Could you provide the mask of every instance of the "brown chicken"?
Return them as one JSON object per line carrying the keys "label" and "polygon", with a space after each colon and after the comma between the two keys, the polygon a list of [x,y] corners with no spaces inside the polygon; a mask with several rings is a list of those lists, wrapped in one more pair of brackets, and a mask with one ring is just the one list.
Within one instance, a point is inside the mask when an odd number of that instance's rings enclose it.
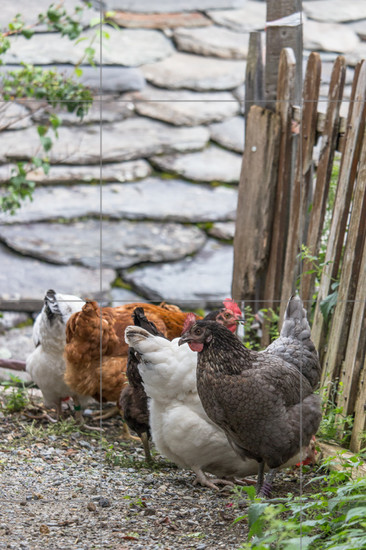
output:
{"label": "brown chicken", "polygon": [[128,382],[126,374],[128,347],[124,339],[125,328],[133,323],[132,314],[136,307],[143,307],[147,318],[154,323],[159,331],[168,339],[172,339],[181,335],[185,320],[188,314],[183,312],[176,306],[164,303],[159,306],[146,303],[133,303],[119,306],[114,308],[108,307],[100,308],[96,302],[90,301],[85,304],[81,311],[70,317],[66,329],[66,340],[65,355],[66,365],[65,380],[69,387],[80,395],[93,397],[97,400],[117,402],[122,389]]}

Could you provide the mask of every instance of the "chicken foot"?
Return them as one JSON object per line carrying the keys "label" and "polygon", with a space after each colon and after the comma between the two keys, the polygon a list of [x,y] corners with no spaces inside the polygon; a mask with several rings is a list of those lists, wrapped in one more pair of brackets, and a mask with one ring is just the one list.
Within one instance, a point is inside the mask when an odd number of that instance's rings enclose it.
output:
{"label": "chicken foot", "polygon": [[219,484],[226,486],[234,486],[234,482],[223,479],[217,478],[211,479],[207,478],[201,468],[197,467],[192,468],[196,475],[196,479],[194,480],[193,485],[197,485],[198,483],[203,486],[217,490],[221,490],[216,486]]}
{"label": "chicken foot", "polygon": [[147,432],[143,432],[141,435],[141,441],[143,445],[145,456],[146,462],[148,462],[150,464],[154,462],[154,460],[150,452],[150,447],[149,440]]}
{"label": "chicken foot", "polygon": [[111,418],[115,416],[119,413],[119,409],[116,405],[103,413],[100,411],[96,411],[90,416],[92,416],[94,420],[105,420],[109,418]]}
{"label": "chicken foot", "polygon": [[276,475],[278,471],[278,468],[271,468],[266,476],[264,481],[258,493],[258,489],[257,492],[258,496],[266,498],[270,498],[271,496],[272,486],[273,480]]}

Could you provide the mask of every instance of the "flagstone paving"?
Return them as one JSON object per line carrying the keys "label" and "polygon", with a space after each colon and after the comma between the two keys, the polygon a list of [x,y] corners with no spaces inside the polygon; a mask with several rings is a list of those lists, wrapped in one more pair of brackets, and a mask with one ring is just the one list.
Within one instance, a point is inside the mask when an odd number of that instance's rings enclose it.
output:
{"label": "flagstone paving", "polygon": [[[47,66],[55,65],[64,75],[73,76],[74,65],[96,31],[88,23],[102,12],[113,11],[113,20],[117,27],[103,26],[110,36],[100,45],[96,37],[93,48],[102,50],[95,67],[82,62],[80,80],[92,89],[97,100],[81,122],[74,114],[59,112],[62,123],[50,153],[51,168],[48,174],[39,169],[31,171],[28,177],[37,183],[33,202],[27,201],[14,216],[0,214],[0,308],[37,312],[47,288],[116,303],[135,299],[170,300],[186,307],[206,306],[230,295],[238,180],[244,143],[244,85],[249,31],[263,31],[266,25],[266,2],[259,0],[199,0],[93,0],[91,9],[82,11],[81,21],[86,39],[77,45],[42,26],[35,27],[36,35],[29,39],[11,37],[12,46],[4,58],[6,65],[0,66],[0,76],[8,70],[17,70],[21,61]],[[364,0],[308,0],[303,2],[304,61],[312,48],[318,50],[322,60],[322,79],[320,109],[324,110],[333,61],[339,53],[345,55],[347,66],[345,98],[349,97],[355,64],[366,55],[366,4]],[[0,184],[7,182],[17,161],[30,159],[39,152],[38,125],[48,122],[45,102],[0,102]],[[2,29],[18,13],[22,13],[27,24],[35,24],[37,15],[26,0],[4,0],[0,16]],[[37,0],[37,13],[48,9],[49,0]],[[81,0],[65,0],[65,8],[72,11]],[[348,105],[344,102],[342,113],[346,113]]]}

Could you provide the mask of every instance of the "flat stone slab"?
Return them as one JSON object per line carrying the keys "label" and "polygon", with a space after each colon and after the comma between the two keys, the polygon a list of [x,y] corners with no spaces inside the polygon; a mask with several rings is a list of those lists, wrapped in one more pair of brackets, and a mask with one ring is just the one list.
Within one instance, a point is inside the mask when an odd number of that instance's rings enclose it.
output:
{"label": "flat stone slab", "polygon": [[[28,173],[28,179],[42,185],[61,183],[77,184],[75,183],[92,182],[97,183],[101,181],[116,182],[134,181],[151,175],[152,171],[151,165],[142,159],[117,163],[105,164],[101,167],[96,165],[86,166],[53,165],[47,175],[41,169],[37,169]],[[0,183],[8,182],[16,165],[6,164],[8,165],[0,165]]]}
{"label": "flat stone slab", "polygon": [[[156,178],[148,178],[139,182],[120,184],[105,184],[102,188],[102,203],[103,216],[116,219],[171,221],[175,222],[192,223],[211,221],[230,221],[235,220],[237,201],[237,190],[223,186],[212,187],[203,185],[193,184],[175,179],[163,180]],[[34,200],[23,205],[15,215],[0,213],[0,223],[11,224],[60,219],[68,220],[87,216],[99,217],[101,213],[100,192],[100,185],[79,185],[75,186],[36,187],[34,194]]]}
{"label": "flat stone slab", "polygon": [[208,234],[211,236],[221,240],[225,240],[232,241],[235,235],[235,222],[219,222],[213,224],[212,227],[207,230]]}
{"label": "flat stone slab", "polygon": [[136,13],[119,11],[115,11],[111,20],[122,27],[131,28],[140,28],[169,29],[183,26],[184,27],[199,27],[212,25],[212,21],[203,14],[199,12],[155,13],[156,14]]}
{"label": "flat stone slab", "polygon": [[[91,88],[95,91],[106,93],[120,93],[139,90],[145,86],[146,82],[140,69],[136,68],[116,66],[104,66],[94,67],[81,65],[82,73],[76,80]],[[66,76],[75,78],[74,68],[69,65],[57,64],[57,70]],[[21,66],[8,64],[5,66],[0,66],[0,76],[9,71],[19,70]]]}
{"label": "flat stone slab", "polygon": [[310,20],[306,20],[303,26],[303,38],[304,48],[311,50],[321,50],[325,51],[345,53],[354,51],[360,43],[360,41],[355,31],[346,26],[335,23],[326,23]]}
{"label": "flat stone slab", "polygon": [[242,116],[237,116],[218,123],[212,124],[210,125],[211,139],[226,148],[241,153],[244,151],[245,132],[245,120]]}
{"label": "flat stone slab", "polygon": [[305,14],[312,19],[329,23],[334,22],[339,23],[360,20],[366,18],[366,3],[362,0],[351,0],[350,2],[346,2],[343,0],[317,0],[316,2],[312,1],[304,1],[302,4]]}
{"label": "flat stone slab", "polygon": [[24,106],[18,103],[11,101],[2,101],[0,95],[0,131],[4,131],[6,129],[18,130],[30,127],[33,123],[31,117],[31,112]]}
{"label": "flat stone slab", "polygon": [[[103,0],[102,6],[108,11],[113,10],[122,10],[140,13],[172,13],[184,11],[195,11],[198,9],[202,11],[210,9],[233,8],[243,3],[243,0],[200,0],[198,3],[197,0],[153,0]],[[100,5],[100,2],[93,2],[96,6]]]}
{"label": "flat stone slab", "polygon": [[209,305],[220,305],[224,299],[231,296],[232,271],[233,265],[233,247],[229,245],[224,245],[210,239],[203,248],[193,257],[177,262],[139,268],[130,273],[124,272],[123,278],[132,283],[137,290],[152,300],[165,300],[186,308],[203,308]]}
{"label": "flat stone slab", "polygon": [[[151,166],[146,160],[136,160],[117,163],[105,164],[101,166],[80,166],[58,165],[53,165],[46,176],[41,168],[28,173],[29,179],[42,184],[67,183],[72,184],[90,182],[97,183],[101,181],[106,182],[122,182],[133,181],[144,178],[152,174],[152,170]],[[0,170],[0,182],[1,180],[1,168]]]}
{"label": "flat stone slab", "polygon": [[[99,64],[100,57],[99,52],[102,47],[102,65],[118,65],[133,67],[163,59],[173,53],[173,47],[170,40],[160,32],[155,30],[127,29],[121,30],[105,25],[104,30],[109,34],[109,40],[105,39],[100,47],[99,39],[94,41],[93,46],[96,52],[95,57],[95,63]],[[83,37],[87,39],[77,43],[56,33],[50,33],[47,37],[47,47],[45,47],[45,38],[42,34],[34,35],[30,41],[21,36],[11,38],[11,47],[3,56],[4,63],[11,64],[18,64],[22,62],[38,65],[69,64],[76,65],[83,57],[84,51],[95,34],[95,29],[83,31]]]}
{"label": "flat stone slab", "polygon": [[152,163],[164,171],[172,172],[189,180],[201,182],[213,182],[238,183],[240,175],[242,157],[236,154],[222,149],[213,145],[200,152],[182,155],[178,155],[156,156],[151,158]]}
{"label": "flat stone slab", "polygon": [[28,322],[30,319],[29,315],[25,313],[19,312],[5,311],[1,311],[0,322],[0,335],[6,330],[10,330],[8,329],[14,328],[22,323]]}
{"label": "flat stone slab", "polygon": [[366,41],[366,19],[362,19],[364,20],[354,22],[349,24],[348,26],[354,30],[361,40]]}
{"label": "flat stone slab", "polygon": [[[6,1],[1,3],[0,20],[0,28],[2,29],[7,28],[9,23],[13,20],[16,15],[20,13],[22,16],[22,20],[28,25],[34,25],[38,20],[38,14],[45,14],[52,3],[48,0],[36,0],[37,3],[30,10],[30,5],[29,0],[16,0],[16,2]],[[82,13],[80,18],[75,16],[75,7],[80,7],[83,3],[79,0],[64,0],[62,7],[66,9],[67,13],[75,19],[78,19],[84,27],[88,26],[90,21],[94,18],[100,16],[100,11],[94,7],[90,8],[86,6]],[[35,26],[33,30],[36,32],[47,32],[47,25]]]}
{"label": "flat stone slab", "polygon": [[[37,311],[47,289],[54,288],[63,293],[70,294],[86,298],[100,297],[101,293],[107,293],[117,274],[111,269],[89,269],[84,267],[52,265],[33,258],[24,257],[9,250],[0,244],[0,300],[8,301],[12,300],[20,303],[33,301],[35,305],[34,311]],[[24,310],[30,311],[29,302]],[[11,309],[7,303],[7,309]],[[22,309],[17,307],[18,311]]]}
{"label": "flat stone slab", "polygon": [[179,50],[206,56],[212,56],[229,59],[246,59],[248,54],[249,37],[249,33],[241,33],[235,32],[226,28],[215,25],[208,27],[204,27],[195,29],[179,28],[173,34],[174,40]]}
{"label": "flat stone slab", "polygon": [[114,307],[128,303],[137,302],[144,302],[145,300],[143,297],[131,290],[125,289],[126,288],[113,287],[110,292],[110,297],[109,304]]}
{"label": "flat stone slab", "polygon": [[[82,120],[74,113],[70,113],[64,110],[56,109],[58,110],[52,109],[52,112],[57,112],[57,114],[61,120],[63,126],[70,125],[79,125],[79,126],[92,123],[98,123],[103,122],[110,123],[124,120],[134,115],[134,105],[129,101],[119,100],[112,98],[104,97],[101,99],[95,98],[89,110]],[[32,116],[34,121],[43,123],[48,121],[48,114],[51,109],[48,107],[36,109]]]}
{"label": "flat stone slab", "polygon": [[266,24],[266,6],[265,2],[258,2],[249,0],[245,2],[245,7],[240,6],[241,9],[230,9],[210,11],[208,13],[209,17],[216,23],[237,31],[248,32],[264,29]]}
{"label": "flat stone slab", "polygon": [[10,248],[24,255],[41,259],[51,263],[66,265],[74,264],[97,269],[101,266],[117,269],[126,268],[144,262],[163,262],[181,259],[188,255],[195,253],[204,245],[206,238],[205,233],[195,226],[189,226],[173,223],[164,223],[121,221],[111,221],[87,220],[68,224],[42,223],[19,225],[0,226],[0,238]]}
{"label": "flat stone slab", "polygon": [[163,90],[149,87],[140,92],[136,92],[127,95],[127,98],[135,102],[135,109],[139,114],[164,121],[177,126],[194,126],[215,121],[219,121],[232,116],[239,112],[239,104],[229,92],[217,92],[203,93],[184,90]]}
{"label": "flat stone slab", "polygon": [[190,54],[176,53],[162,61],[152,64],[144,65],[141,69],[146,79],[153,84],[161,88],[170,88],[175,89],[186,88],[198,91],[221,90],[229,90],[237,87],[244,81],[246,65],[244,61],[232,60],[225,60],[209,57],[202,57]]}
{"label": "flat stone slab", "polygon": [[[34,345],[32,335],[33,327],[31,326],[24,327],[6,331],[5,334],[0,334],[0,359],[11,359],[19,361],[25,361],[29,354],[34,351]],[[20,371],[6,369],[0,369],[0,380],[9,379],[11,376],[4,376],[5,372],[7,372],[13,376],[20,377],[19,375],[24,374]],[[31,379],[27,373],[26,376],[26,380]]]}
{"label": "flat stone slab", "polygon": [[[103,126],[102,158],[104,162],[118,162],[151,156],[155,154],[190,151],[202,149],[209,139],[209,131],[206,127],[184,128],[178,128],[145,118],[133,117],[117,123]],[[84,127],[60,127],[58,131],[59,137],[53,140],[53,146],[50,152],[51,163],[73,164],[100,164],[101,156],[101,145],[100,136],[101,128],[99,124],[92,124]],[[0,132],[0,162],[5,163],[22,159],[29,159],[38,153],[39,145],[39,137],[35,128],[27,128],[20,134],[16,131]]]}
{"label": "flat stone slab", "polygon": [[360,42],[359,46],[352,52],[347,52],[345,56],[347,65],[356,66],[359,61],[366,59],[366,43],[364,42]]}

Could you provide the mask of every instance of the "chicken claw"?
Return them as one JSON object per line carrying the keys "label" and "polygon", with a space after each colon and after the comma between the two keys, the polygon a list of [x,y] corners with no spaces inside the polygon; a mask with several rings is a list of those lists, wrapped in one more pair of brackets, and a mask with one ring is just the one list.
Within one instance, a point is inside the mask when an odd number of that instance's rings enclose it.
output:
{"label": "chicken claw", "polygon": [[224,479],[216,478],[212,479],[208,479],[201,469],[199,468],[192,468],[196,475],[196,479],[194,480],[193,485],[197,485],[198,483],[203,486],[219,491],[220,490],[217,486],[217,484],[221,484],[225,486],[234,486],[234,483],[230,481]]}

